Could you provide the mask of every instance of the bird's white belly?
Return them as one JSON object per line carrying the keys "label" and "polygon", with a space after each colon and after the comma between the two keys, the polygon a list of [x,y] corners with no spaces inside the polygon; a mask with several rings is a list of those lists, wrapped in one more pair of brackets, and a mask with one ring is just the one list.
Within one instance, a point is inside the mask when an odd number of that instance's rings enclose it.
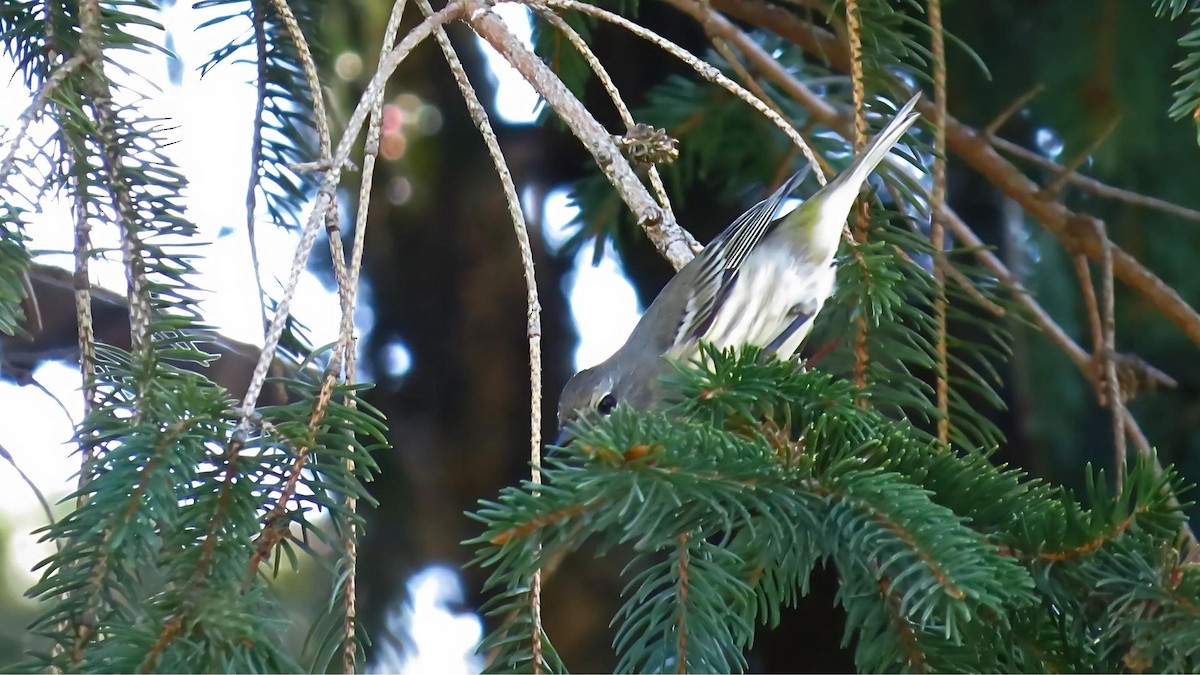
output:
{"label": "bird's white belly", "polygon": [[771,247],[761,247],[750,256],[741,267],[729,295],[702,339],[722,348],[735,347],[748,344],[766,348],[794,323],[798,312],[810,317],[779,345],[775,353],[783,359],[792,357],[812,330],[812,321],[833,291],[835,270],[831,259],[814,264],[797,257],[789,251]]}

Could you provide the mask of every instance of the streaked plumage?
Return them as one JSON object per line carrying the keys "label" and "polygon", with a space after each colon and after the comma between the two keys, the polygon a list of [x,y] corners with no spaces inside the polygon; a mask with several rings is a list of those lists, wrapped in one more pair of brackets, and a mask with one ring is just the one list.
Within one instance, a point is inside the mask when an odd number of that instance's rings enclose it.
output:
{"label": "streaked plumage", "polygon": [[794,356],[812,329],[813,321],[834,289],[834,258],[850,209],[864,182],[919,115],[912,111],[918,97],[913,97],[849,167],[785,217],[778,217],[779,209],[807,174],[807,168],[792,176],[770,196],[746,211],[668,282],[645,313],[623,346],[604,362],[575,375],[564,388],[559,403],[560,427],[581,409],[596,409],[604,415],[617,403],[649,410],[663,404],[658,377],[670,369],[662,355],[682,361],[696,356],[700,340],[723,347],[754,344],[785,359]]}

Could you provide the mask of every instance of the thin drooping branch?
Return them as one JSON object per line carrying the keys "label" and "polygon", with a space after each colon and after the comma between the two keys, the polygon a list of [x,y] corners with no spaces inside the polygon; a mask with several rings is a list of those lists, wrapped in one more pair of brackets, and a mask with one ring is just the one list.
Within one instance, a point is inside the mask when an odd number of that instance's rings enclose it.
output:
{"label": "thin drooping branch", "polygon": [[[354,236],[349,265],[348,304],[352,312],[343,312],[339,335],[353,331],[353,310],[356,306],[374,173],[379,151],[385,86],[377,91],[372,103],[366,138],[354,229]],[[349,515],[344,543],[346,566],[345,574],[343,646],[343,671],[349,675],[356,673],[357,641],[357,529],[355,518],[357,511],[357,499],[348,493],[344,502]],[[406,7],[406,0],[395,0],[382,39],[379,60],[381,64],[395,44],[396,35]],[[346,350],[345,380],[351,386],[357,381],[357,339],[351,341]],[[353,459],[346,458],[346,469],[352,473],[355,467]],[[357,399],[351,397],[345,402],[352,408],[357,406]]]}
{"label": "thin drooping branch", "polygon": [[[318,136],[321,161],[327,168],[332,162],[332,143],[323,94],[316,64],[307,41],[295,16],[286,0],[271,0],[297,50],[309,90],[310,101],[313,107],[313,118]],[[325,211],[325,220],[334,271],[339,293],[339,300],[343,314],[353,311],[349,309],[350,283],[347,274],[345,258],[341,239],[336,200]],[[335,367],[340,363],[341,354],[335,352],[332,357]]]}
{"label": "thin drooping branch", "polygon": [[1073,156],[1054,177],[1047,185],[1043,187],[1039,196],[1045,199],[1054,199],[1068,183],[1071,176],[1076,175],[1078,171],[1104,142],[1116,129],[1120,120],[1119,116],[1113,115],[1108,120],[1104,129],[1088,145]]}
{"label": "thin drooping branch", "polygon": [[[939,415],[937,426],[938,439],[943,447],[948,447],[950,426],[946,275],[947,262],[945,252],[944,227],[938,217],[939,208],[931,208],[930,236],[933,253],[933,262],[935,286],[934,312],[937,329],[936,343],[938,360],[937,365],[936,398]],[[946,199],[945,119],[947,112],[946,69],[946,59],[940,0],[928,0],[928,18],[932,41],[934,97],[934,154],[931,204],[942,205]]]}
{"label": "thin drooping branch", "polygon": [[[539,299],[529,232],[517,190],[487,113],[470,81],[444,29],[439,26],[434,33],[455,79],[472,120],[484,141],[502,186],[519,251],[527,294],[527,321],[526,326],[529,356],[530,389],[530,446],[531,478],[534,485],[542,483],[541,464],[542,389],[541,324],[541,307]],[[533,573],[530,592],[532,667],[535,674],[541,674],[544,657],[542,642],[541,599],[542,573],[538,568]],[[417,0],[424,15],[433,14],[428,0]]]}
{"label": "thin drooping branch", "polygon": [[[73,289],[77,328],[77,340],[79,351],[83,398],[83,414],[85,418],[91,412],[96,396],[95,384],[93,378],[96,368],[95,338],[92,311],[90,269],[90,259],[92,254],[91,225],[84,190],[77,176],[73,191],[74,229],[74,260]],[[77,507],[81,506],[85,498],[82,489],[90,474],[93,451],[84,443],[82,449],[82,463],[79,481],[80,495],[77,500]],[[76,151],[73,158],[76,163],[84,161]]]}
{"label": "thin drooping branch", "polygon": [[1011,117],[1019,112],[1031,101],[1045,89],[1044,84],[1038,83],[1012,101],[1007,107],[1003,110],[983,129],[983,133],[988,136],[994,136],[998,131]]}
{"label": "thin drooping branch", "polygon": [[[0,458],[8,462],[34,494],[40,505],[47,520],[47,525],[53,525],[55,521],[51,507],[49,502],[44,494],[37,485],[21,467],[9,451],[2,445],[0,445]],[[61,548],[61,542],[56,540],[55,544]]]}
{"label": "thin drooping branch", "polygon": [[266,305],[266,296],[262,280],[262,272],[258,253],[255,223],[255,213],[257,205],[257,194],[261,181],[261,171],[263,140],[264,113],[267,96],[268,75],[267,70],[267,43],[263,5],[264,0],[251,0],[252,16],[256,54],[256,109],[253,121],[253,132],[251,144],[251,162],[246,197],[246,227],[250,253],[257,293],[257,304],[259,308],[264,337],[269,326]]}
{"label": "thin drooping branch", "polygon": [[[778,114],[786,119],[784,112],[739,59],[725,39],[717,35],[710,35],[713,46],[745,84],[746,88]],[[828,182],[827,176],[833,174],[832,170],[823,156],[815,153],[814,157],[817,162],[814,170],[818,183],[823,186]],[[776,182],[781,182],[787,176],[780,176]],[[789,157],[786,165],[790,166],[793,157]],[[806,143],[811,147],[811,143],[805,138]],[[797,130],[797,134],[803,135]]]}
{"label": "thin drooping branch", "polygon": [[353,145],[373,106],[375,98],[385,85],[391,74],[415,47],[432,33],[434,27],[458,18],[464,11],[460,4],[452,3],[424,21],[407,34],[380,64],[347,123],[346,128],[319,187],[317,199],[304,228],[294,256],[290,272],[264,345],[241,403],[241,419],[237,428],[243,432],[250,427],[255,407],[277,348],[300,275],[306,264],[319,229],[333,203],[337,186]]}
{"label": "thin drooping branch", "polygon": [[1105,243],[1104,254],[1102,258],[1103,336],[1103,360],[1106,385],[1107,400],[1111,413],[1116,460],[1117,485],[1119,489],[1123,482],[1127,452],[1124,429],[1124,402],[1116,366],[1115,325],[1115,302],[1114,293],[1112,245],[1101,222],[1098,234]]}
{"label": "thin drooping branch", "polygon": [[[1087,257],[1081,254],[1077,254],[1073,256],[1074,269],[1078,279],[1091,334],[1091,341],[1093,352],[1093,365],[1095,369],[1094,377],[1103,377],[1103,363],[1102,354],[1104,347],[1102,320],[1089,265]],[[1099,401],[1103,406],[1105,399],[1105,391],[1102,387],[1095,390]]]}
{"label": "thin drooping branch", "polygon": [[[1079,250],[1098,262],[1103,255],[1102,244],[1097,237],[1092,215],[1076,213],[1057,201],[1042,199],[1039,195],[1041,188],[997,153],[991,139],[947,114],[946,121],[947,148],[986,178],[1003,193],[1012,199],[1066,245]],[[845,48],[836,36],[779,7],[757,0],[711,0],[714,6],[736,17],[775,33],[828,62],[834,69],[849,72],[850,60]],[[1200,314],[1180,297],[1178,293],[1120,247],[1115,245],[1112,250],[1114,274],[1156,307],[1196,344],[1200,346]],[[925,100],[917,105],[924,116],[933,115],[932,104]],[[808,109],[815,115],[833,110],[831,106]],[[898,88],[907,89],[902,83],[896,82]]]}

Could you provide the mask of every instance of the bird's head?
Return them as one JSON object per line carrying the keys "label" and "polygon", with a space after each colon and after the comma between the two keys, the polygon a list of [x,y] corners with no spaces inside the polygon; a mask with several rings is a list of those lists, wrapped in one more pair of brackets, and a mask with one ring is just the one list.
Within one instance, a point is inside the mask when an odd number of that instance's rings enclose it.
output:
{"label": "bird's head", "polygon": [[614,357],[594,367],[580,371],[567,381],[560,396],[558,410],[559,444],[566,442],[565,427],[586,413],[606,417],[620,404],[642,410],[652,409],[656,406],[655,393],[658,389],[658,368],[626,369],[620,368],[619,353]]}

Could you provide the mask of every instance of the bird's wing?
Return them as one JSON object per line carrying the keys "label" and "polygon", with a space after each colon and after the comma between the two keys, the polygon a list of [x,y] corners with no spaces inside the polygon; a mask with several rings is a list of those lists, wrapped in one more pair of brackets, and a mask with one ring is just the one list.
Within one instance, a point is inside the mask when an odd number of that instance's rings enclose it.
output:
{"label": "bird's wing", "polygon": [[794,174],[772,194],[746,211],[710,243],[694,262],[698,269],[694,277],[691,292],[675,334],[675,345],[691,343],[701,339],[711,326],[736,280],[740,266],[751,252],[776,223],[776,215],[783,202],[808,174],[810,167],[806,164],[804,168]]}

